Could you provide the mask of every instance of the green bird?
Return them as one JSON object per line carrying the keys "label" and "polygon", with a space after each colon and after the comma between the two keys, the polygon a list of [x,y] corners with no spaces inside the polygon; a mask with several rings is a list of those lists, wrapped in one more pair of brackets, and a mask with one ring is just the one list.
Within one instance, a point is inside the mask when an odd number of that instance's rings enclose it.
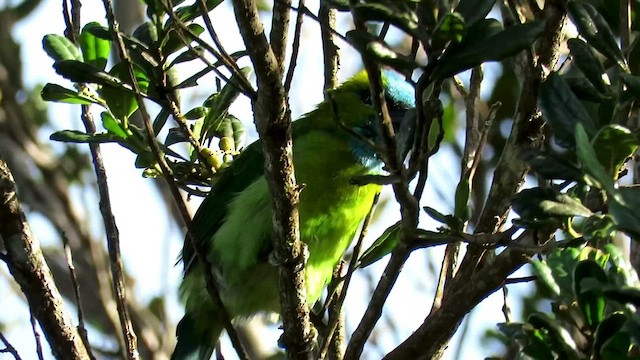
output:
{"label": "green bird", "polygon": [[[381,141],[370,99],[369,81],[366,72],[362,71],[332,91],[331,100],[320,103],[317,108],[293,123],[293,157],[297,182],[304,185],[299,202],[300,238],[307,246],[309,254],[305,271],[308,303],[312,305],[319,299],[336,265],[350,245],[360,224],[368,212],[375,196],[381,189],[379,185],[371,184],[362,186],[354,185],[352,179],[356,177],[383,173],[383,164],[371,146],[354,132],[374,142]],[[247,147],[223,172],[193,218],[194,237],[205,247],[225,309],[234,321],[245,319],[262,312],[280,313],[277,268],[268,262],[272,249],[272,220],[269,189],[264,175],[262,147],[259,140]],[[180,288],[180,297],[185,305],[186,313],[177,326],[177,344],[171,359],[209,359],[224,328],[219,309],[215,306],[206,289],[203,265],[197,260],[191,244],[185,242],[182,252],[184,279]],[[382,77],[387,103],[395,125],[399,125],[408,110],[414,108],[414,89],[396,72],[383,70]]]}

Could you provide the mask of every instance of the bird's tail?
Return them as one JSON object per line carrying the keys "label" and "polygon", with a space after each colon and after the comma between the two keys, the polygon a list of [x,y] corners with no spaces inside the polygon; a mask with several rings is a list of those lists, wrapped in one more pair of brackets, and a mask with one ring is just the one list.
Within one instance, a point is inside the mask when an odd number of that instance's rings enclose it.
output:
{"label": "bird's tail", "polygon": [[192,314],[187,313],[178,324],[176,329],[177,343],[170,360],[209,360],[213,354],[223,329],[221,322],[216,319],[211,319],[203,329],[201,325],[204,319],[195,319]]}

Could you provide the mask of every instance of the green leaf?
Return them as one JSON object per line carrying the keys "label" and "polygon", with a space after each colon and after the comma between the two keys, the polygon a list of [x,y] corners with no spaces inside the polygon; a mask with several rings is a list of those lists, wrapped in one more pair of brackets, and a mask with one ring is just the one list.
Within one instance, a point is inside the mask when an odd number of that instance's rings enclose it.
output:
{"label": "green leaf", "polygon": [[401,1],[385,2],[387,3],[377,2],[357,2],[354,7],[356,16],[363,21],[370,21],[387,22],[418,38],[422,37],[423,33],[418,23],[417,17],[414,11]]}
{"label": "green leaf", "polygon": [[350,44],[360,52],[364,56],[366,56],[382,64],[390,66],[404,74],[418,67],[418,65],[412,58],[398,53],[383,41],[377,37],[364,30],[351,30],[346,33],[346,37]]}
{"label": "green leaf", "polygon": [[607,283],[607,275],[599,264],[594,261],[586,260],[579,263],[574,272],[574,291],[578,300],[578,304],[586,321],[591,327],[594,331],[604,317],[605,301],[602,290]]}
{"label": "green leaf", "polygon": [[[200,11],[199,0],[193,3],[192,5],[188,6],[181,7],[175,10],[177,17],[183,22],[187,23],[197,18],[198,17],[202,16],[202,12]],[[223,2],[222,0],[205,0],[206,6],[208,12],[212,10]],[[170,18],[165,25],[165,28],[168,28],[173,21]]]}
{"label": "green leaf", "polygon": [[464,19],[460,14],[454,12],[446,15],[442,18],[437,27],[434,31],[431,37],[432,44],[435,49],[440,49],[444,47],[446,43],[450,42],[459,43],[461,42],[466,31],[466,27]]}
{"label": "green leaf", "polygon": [[110,52],[110,41],[95,36],[89,29],[96,27],[102,29],[102,26],[96,22],[91,22],[84,26],[79,39],[80,45],[84,59],[84,61],[94,66],[100,70],[104,70],[106,66]]}
{"label": "green leaf", "polygon": [[[112,114],[118,119],[122,120],[126,119],[137,110],[138,106],[135,96],[132,92],[118,88],[106,85],[100,89],[100,94],[105,100]],[[110,75],[114,76],[120,82],[130,84],[128,67],[123,63],[117,63],[110,71]],[[139,89],[145,94],[149,86],[149,78],[140,66],[134,65],[134,72]]]}
{"label": "green leaf", "polygon": [[617,179],[619,172],[626,161],[633,155],[640,144],[637,137],[627,128],[617,125],[607,125],[599,130],[592,141],[598,160],[605,168],[611,176]]}
{"label": "green leaf", "polygon": [[119,138],[124,139],[128,138],[128,134],[122,129],[120,121],[114,118],[110,113],[105,111],[101,113],[101,118],[103,126],[109,133],[114,135]]}
{"label": "green leaf", "polygon": [[464,20],[464,22],[468,27],[472,25],[476,22],[485,18],[489,13],[495,4],[496,0],[460,0],[454,11],[455,12],[461,15]]}
{"label": "green leaf", "polygon": [[609,175],[598,159],[598,157],[594,149],[588,140],[588,136],[582,124],[578,122],[575,129],[575,134],[576,152],[578,159],[582,165],[586,174],[590,176],[590,179],[585,179],[589,182],[596,181],[592,185],[606,190],[610,193],[614,191],[614,183],[611,175]]}
{"label": "green leaf", "polygon": [[205,49],[200,46],[194,46],[193,49],[188,49],[183,52],[176,57],[171,63],[170,67],[172,67],[177,64],[190,61],[197,59],[201,56],[204,56],[204,50]]}
{"label": "green leaf", "polygon": [[534,187],[536,188],[524,189],[515,195],[512,200],[513,209],[523,218],[528,219],[534,219],[550,217],[568,217],[577,216],[586,217],[591,216],[592,212],[589,209],[582,205],[580,201],[566,194],[559,193],[549,188]]}
{"label": "green leaf", "polygon": [[619,288],[612,288],[604,290],[604,295],[608,298],[616,301],[622,304],[631,304],[637,307],[640,307],[640,289],[636,287],[623,287]]}
{"label": "green leaf", "polygon": [[70,130],[64,130],[53,133],[50,137],[50,140],[65,142],[78,143],[102,143],[115,142],[118,140],[112,135],[107,133],[103,133],[89,134],[78,131]]}
{"label": "green leaf", "polygon": [[469,199],[471,185],[469,179],[465,178],[460,181],[456,187],[455,198],[454,216],[466,222],[470,218]]}
{"label": "green leaf", "polygon": [[610,339],[614,336],[621,331],[624,325],[628,321],[627,316],[622,313],[618,312],[610,315],[603,320],[597,328],[595,333],[593,349],[596,356],[603,355],[601,351],[604,344]]}
{"label": "green leaf", "polygon": [[640,358],[637,356],[629,356],[629,350],[631,343],[630,335],[626,332],[617,332],[610,338],[603,345],[600,350],[600,355],[602,359],[611,360],[637,360]]}
{"label": "green leaf", "polygon": [[401,225],[401,221],[399,221],[387,228],[375,241],[368,249],[363,252],[358,261],[358,268],[364,268],[374,263],[391,253],[391,252],[395,247],[399,239]]}
{"label": "green leaf", "polygon": [[[217,93],[212,95],[205,101],[204,106],[209,107],[210,110],[204,120],[203,125],[203,133],[204,139],[210,139],[218,129],[224,117],[228,114],[228,110],[231,105],[240,94],[239,88],[237,85],[239,80],[236,75],[235,75],[230,78],[228,83]],[[251,72],[251,68],[247,67],[241,69],[242,72],[242,76],[248,77]]]}
{"label": "green leaf", "polygon": [[422,208],[427,214],[429,216],[435,220],[444,224],[450,224],[456,220],[454,220],[454,216],[450,215],[446,215],[441,213],[433,208],[426,206]]}
{"label": "green leaf", "polygon": [[546,314],[537,312],[529,315],[528,322],[536,328],[547,330],[550,336],[547,338],[549,339],[553,349],[559,356],[559,358],[568,360],[579,359],[577,346],[568,331],[562,327],[558,321]]}
{"label": "green leaf", "polygon": [[569,15],[576,26],[580,34],[586,39],[588,43],[608,58],[617,63],[620,68],[627,72],[630,70],[613,34],[606,21],[597,11],[592,5],[578,1],[569,1],[566,6]]}
{"label": "green leaf", "polygon": [[640,189],[635,187],[624,187],[622,188],[608,191],[611,198],[609,205],[609,212],[613,217],[618,228],[628,234],[636,241],[640,241],[640,214],[637,209],[640,209]]}
{"label": "green leaf", "polygon": [[556,250],[547,256],[545,262],[551,271],[554,280],[560,289],[559,295],[557,297],[558,300],[567,305],[571,304],[574,300],[573,274],[576,266],[579,260],[580,251],[574,248],[568,248],[564,249]]}
{"label": "green leaf", "polygon": [[543,286],[546,291],[551,295],[551,298],[556,298],[561,295],[561,291],[560,286],[556,282],[553,275],[552,269],[548,266],[546,262],[537,260],[533,260],[531,263],[533,272],[536,277],[538,287]]}
{"label": "green leaf", "polygon": [[532,170],[541,175],[547,179],[559,179],[573,181],[582,181],[583,175],[579,168],[568,160],[560,156],[549,152],[545,152],[535,149],[528,149],[521,153],[520,158],[531,166]]}
{"label": "green leaf", "polygon": [[46,101],[58,102],[74,104],[88,105],[92,104],[96,104],[105,105],[98,99],[93,97],[87,94],[77,92],[73,90],[68,89],[56,84],[47,83],[44,87],[41,92],[42,99]]}
{"label": "green leaf", "polygon": [[[166,43],[162,47],[163,53],[167,56],[174,53],[179,50],[187,46],[180,38],[175,31],[170,31]],[[191,24],[186,27],[189,29],[197,36],[198,36],[204,32],[204,28],[197,24]],[[186,34],[185,33],[186,39],[191,39],[190,35]]]}
{"label": "green leaf", "polygon": [[612,237],[615,235],[616,229],[615,223],[612,217],[608,215],[603,215],[595,214],[586,219],[582,227],[582,233],[585,240],[591,242],[603,240],[611,241]]}
{"label": "green leaf", "polygon": [[595,103],[601,103],[611,98],[611,95],[604,95],[600,92],[593,86],[589,80],[582,76],[576,78],[574,77],[567,77],[563,79],[569,87],[570,89],[579,100],[584,101]]}
{"label": "green leaf", "polygon": [[[450,51],[442,57],[435,69],[433,74],[434,78],[443,79],[457,74],[473,67],[489,61],[499,61],[514,55],[531,46],[536,39],[543,33],[545,26],[544,21],[534,21],[528,23],[512,26],[478,43],[471,43],[457,51]],[[500,43],[500,47],[495,45]]]}
{"label": "green leaf", "polygon": [[166,123],[168,119],[171,114],[169,110],[165,107],[163,107],[154,120],[153,125],[154,134],[159,134],[162,129]]}
{"label": "green leaf", "polygon": [[43,37],[42,44],[43,48],[48,55],[57,62],[67,60],[73,60],[82,61],[82,55],[75,45],[65,37],[57,34],[48,34]]}
{"label": "green leaf", "polygon": [[603,78],[603,74],[605,74],[605,69],[592,50],[591,46],[580,39],[573,38],[568,40],[568,45],[575,64],[582,72],[585,76],[595,87],[599,92],[606,95],[610,92],[609,89],[610,84],[606,83]]}
{"label": "green leaf", "polygon": [[121,81],[117,78],[110,75],[98,69],[90,64],[74,60],[65,60],[56,62],[53,66],[57,73],[69,80],[81,83],[93,83],[101,85],[122,86]]}
{"label": "green leaf", "polygon": [[629,91],[634,97],[639,98],[640,98],[640,77],[629,74],[624,73],[620,73],[619,76],[623,83],[627,86]]}
{"label": "green leaf", "polygon": [[595,134],[595,125],[593,120],[565,82],[557,73],[552,73],[540,87],[539,105],[545,117],[551,126],[556,142],[561,146],[567,148],[572,147],[575,143],[575,132],[576,124],[581,124],[590,136]]}

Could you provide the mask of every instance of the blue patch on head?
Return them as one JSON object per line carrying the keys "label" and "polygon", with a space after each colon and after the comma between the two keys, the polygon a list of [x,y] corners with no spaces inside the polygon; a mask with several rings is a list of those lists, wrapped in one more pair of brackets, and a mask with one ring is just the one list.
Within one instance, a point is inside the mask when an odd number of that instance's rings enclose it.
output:
{"label": "blue patch on head", "polygon": [[388,69],[383,70],[386,94],[399,105],[403,105],[407,108],[415,108],[415,91],[411,85],[398,73]]}

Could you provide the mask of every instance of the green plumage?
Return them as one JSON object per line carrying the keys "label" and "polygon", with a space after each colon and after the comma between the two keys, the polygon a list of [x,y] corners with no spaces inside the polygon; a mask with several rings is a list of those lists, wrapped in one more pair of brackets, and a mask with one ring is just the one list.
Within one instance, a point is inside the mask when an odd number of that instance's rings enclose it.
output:
{"label": "green plumage", "polygon": [[[337,113],[341,124],[371,138],[375,133],[373,126],[374,114],[370,106],[362,101],[368,98],[368,81],[365,73],[361,73],[333,92],[333,102],[323,102],[316,109],[293,124],[293,157],[297,182],[304,185],[299,204],[300,238],[308,246],[309,256],[306,268],[307,297],[310,305],[319,299],[337,263],[347,249],[380,188],[376,185],[355,186],[351,184],[351,178],[381,172],[381,164],[367,145],[339,126],[335,118]],[[279,312],[280,306],[276,268],[267,261],[272,248],[272,226],[270,196],[263,172],[263,156],[260,142],[254,142],[242,153],[223,174],[202,204],[193,220],[196,240],[204,242],[225,307],[233,319],[247,318],[259,312]],[[189,243],[182,249],[186,275],[180,289],[180,296],[186,307],[186,314],[177,329],[178,342],[173,359],[195,358],[208,359],[223,329],[218,310],[213,304],[206,290],[202,266],[196,259]],[[403,99],[398,104],[406,110],[410,105]]]}

